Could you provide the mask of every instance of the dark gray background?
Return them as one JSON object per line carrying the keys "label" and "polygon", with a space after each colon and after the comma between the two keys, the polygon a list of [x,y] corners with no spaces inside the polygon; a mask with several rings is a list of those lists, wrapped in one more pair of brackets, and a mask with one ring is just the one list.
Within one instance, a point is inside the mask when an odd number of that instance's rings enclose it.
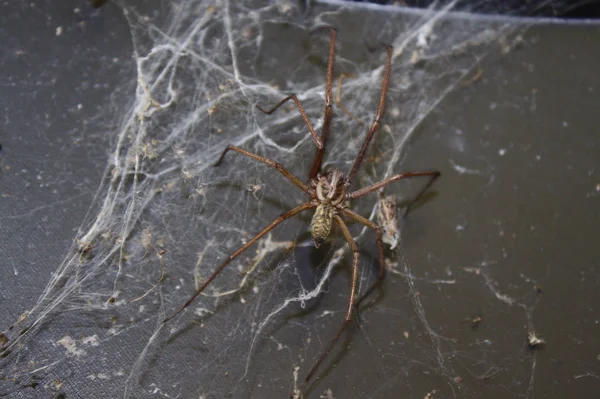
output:
{"label": "dark gray background", "polygon": [[[503,54],[500,45],[491,43],[477,80],[460,84],[423,120],[407,149],[402,170],[442,170],[432,197],[402,224],[403,250],[390,254],[402,272],[407,263],[414,279],[391,273],[377,302],[363,311],[361,327],[354,326],[321,373],[322,380],[308,394],[314,398],[330,388],[334,398],[421,398],[435,389],[434,398],[566,398],[592,398],[600,389],[598,238],[600,185],[600,152],[596,116],[600,106],[600,27],[595,24],[534,23],[512,51]],[[0,10],[2,81],[0,97],[3,113],[0,135],[0,247],[2,274],[0,285],[0,328],[6,329],[39,301],[39,295],[65,257],[73,256],[78,230],[92,221],[104,194],[97,187],[109,177],[108,159],[117,142],[113,132],[125,117],[136,87],[131,25],[115,3],[94,11],[84,1],[38,2],[4,2]],[[165,313],[170,313],[193,291],[189,286],[155,312],[130,321],[130,334],[110,334],[110,319],[118,310],[101,310],[66,298],[68,312],[53,315],[3,358],[0,395],[16,398],[216,397],[285,398],[292,385],[291,365],[302,362],[301,379],[337,328],[347,302],[349,258],[345,258],[328,287],[328,292],[304,314],[297,309],[269,330],[251,360],[251,371],[242,382],[224,372],[246,362],[247,353],[231,343],[245,326],[231,327],[244,311],[238,300],[221,305],[221,311],[203,321],[190,315],[177,320],[175,330],[157,328]],[[339,31],[342,53],[351,54],[348,43],[356,42],[366,55],[357,24],[372,22],[371,30],[377,30],[378,11],[340,13]],[[279,38],[302,57],[303,42],[284,26],[274,26],[266,50],[281,51]],[[299,269],[309,267],[317,257],[309,247],[299,247],[293,257]],[[274,79],[285,81],[295,59],[281,56]],[[69,334],[87,354],[69,354],[57,341]],[[527,333],[534,330],[548,343],[540,350],[531,350],[526,343]],[[376,254],[371,234],[361,241],[366,267]],[[158,21],[167,4],[148,2],[142,10]],[[229,346],[217,347],[202,340],[206,332],[226,337]],[[274,214],[281,213],[285,189],[272,188]],[[183,262],[168,274],[164,292],[173,291],[176,272],[189,266]],[[135,364],[154,331],[159,335],[141,364]],[[3,333],[12,339],[27,326],[27,321]],[[91,330],[99,337],[99,345],[82,343]],[[386,135],[380,134],[373,151],[386,149]],[[154,274],[138,293],[148,290],[160,275]],[[476,329],[471,321],[475,316],[483,319]],[[371,68],[377,67],[382,59],[373,57]],[[292,280],[281,283],[279,290],[294,284]],[[311,20],[310,12],[293,18]],[[170,252],[187,252],[185,245]]]}

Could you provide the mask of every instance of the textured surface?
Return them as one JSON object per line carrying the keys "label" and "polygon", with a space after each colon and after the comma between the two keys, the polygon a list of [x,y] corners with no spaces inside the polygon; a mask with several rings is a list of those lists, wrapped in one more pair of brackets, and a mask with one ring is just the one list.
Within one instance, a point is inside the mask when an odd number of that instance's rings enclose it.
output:
{"label": "textured surface", "polygon": [[[17,398],[107,398],[124,397],[279,398],[288,395],[294,384],[293,367],[299,364],[301,380],[343,319],[347,304],[351,258],[346,250],[327,283],[319,280],[337,249],[345,245],[341,237],[315,251],[307,234],[310,216],[290,223],[222,277],[216,291],[234,289],[243,277],[241,270],[258,263],[256,281],[226,299],[203,298],[164,328],[160,322],[194,292],[194,279],[206,277],[217,263],[267,222],[302,199],[302,193],[262,167],[232,156],[216,172],[202,166],[212,162],[229,141],[274,158],[305,179],[312,155],[311,141],[300,119],[285,111],[271,119],[251,112],[255,103],[270,104],[291,90],[299,93],[316,125],[320,125],[327,39],[310,37],[300,25],[334,24],[339,30],[337,71],[358,74],[344,81],[343,104],[359,118],[369,120],[374,116],[384,55],[371,44],[391,42],[398,49],[420,19],[385,11],[352,9],[328,14],[320,7],[306,15],[281,7],[254,9],[260,22],[248,30],[235,28],[237,67],[228,55],[227,14],[220,8],[190,8],[177,19],[165,3],[147,2],[145,10],[108,4],[96,11],[80,1],[42,2],[0,5],[0,34],[2,38],[0,190],[0,327],[13,343],[25,328],[39,321],[1,360],[0,395]],[[475,18],[466,22],[434,24],[423,62],[411,63],[411,54],[395,58],[387,115],[356,185],[368,184],[393,171],[439,169],[442,173],[430,197],[401,224],[401,245],[386,255],[393,267],[376,302],[361,312],[361,322],[346,335],[309,395],[315,399],[329,390],[333,398],[422,398],[435,390],[434,398],[591,398],[600,383],[598,237],[600,189],[600,141],[595,118],[600,106],[599,26],[552,24],[528,27],[507,21],[479,22]],[[336,106],[328,162],[348,169],[365,128]],[[373,234],[352,227],[361,248],[365,280],[375,277],[377,253]],[[400,182],[385,192],[406,199],[421,182]],[[377,195],[355,202],[353,209],[374,216]],[[102,223],[90,248],[77,252],[77,240],[90,236],[99,219]],[[138,77],[139,70],[162,111],[152,111]],[[547,342],[540,350],[530,350],[525,341],[534,332]],[[326,293],[300,307],[298,298],[316,288]],[[182,49],[176,68],[160,53]],[[239,22],[244,10],[229,6],[229,18]],[[5,331],[31,308],[34,316]],[[434,50],[436,43],[445,40],[459,47]],[[289,240],[305,243],[291,252],[284,250]],[[101,214],[116,191],[112,214]],[[224,23],[209,29],[211,14]],[[167,84],[153,83],[175,70]],[[510,26],[511,35],[501,35],[503,22]],[[483,39],[471,44],[465,36]]]}

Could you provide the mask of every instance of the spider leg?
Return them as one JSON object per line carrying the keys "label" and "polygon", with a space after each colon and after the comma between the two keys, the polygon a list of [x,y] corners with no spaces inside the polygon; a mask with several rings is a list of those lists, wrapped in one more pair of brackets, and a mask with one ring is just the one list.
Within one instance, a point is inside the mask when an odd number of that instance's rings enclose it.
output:
{"label": "spider leg", "polygon": [[406,207],[404,214],[405,218],[412,207],[441,174],[439,171],[433,171],[429,172],[407,172],[398,174],[379,182],[350,193],[346,195],[347,199],[354,199],[359,198],[371,192],[384,187],[393,182],[404,178],[408,178],[424,176],[428,176],[429,180],[423,188],[419,192],[409,203]]}
{"label": "spider leg", "polygon": [[312,166],[309,175],[309,179],[313,179],[320,171],[325,150],[325,146],[331,123],[332,115],[332,83],[335,60],[335,53],[336,31],[333,27],[322,27],[330,30],[330,45],[327,70],[325,97],[324,119],[321,134],[321,141],[323,146],[317,148]]}
{"label": "spider leg", "polygon": [[346,180],[345,185],[347,187],[351,184],[365,156],[370,143],[379,126],[381,118],[382,118],[385,106],[385,102],[389,81],[391,67],[392,51],[392,46],[387,46],[387,56],[386,67],[382,84],[382,87],[379,104],[375,118],[367,135],[358,155]]}
{"label": "spider leg", "polygon": [[231,150],[247,156],[253,159],[266,165],[274,168],[290,181],[302,190],[311,196],[311,191],[306,186],[303,182],[286,169],[283,165],[264,157],[257,155],[239,147],[231,145],[228,145],[224,150],[221,155],[217,161],[213,166],[214,167],[218,166],[222,161],[229,150]]}
{"label": "spider leg", "polygon": [[231,254],[213,273],[187,302],[179,309],[164,320],[163,323],[168,321],[182,311],[193,302],[198,295],[214,280],[229,263],[245,251],[263,236],[287,219],[288,219],[305,210],[316,207],[313,203],[307,202],[296,207],[282,214],[240,248]]}
{"label": "spider leg", "polygon": [[383,234],[381,228],[375,223],[357,213],[356,213],[349,209],[345,208],[343,211],[345,215],[358,222],[374,230],[379,253],[380,272],[376,281],[372,283],[365,293],[360,297],[356,303],[356,308],[357,314],[361,302],[382,282],[386,274],[386,270],[383,247]]}
{"label": "spider leg", "polygon": [[411,205],[430,187],[434,180],[440,176],[440,171],[433,171],[431,172],[406,172],[398,174],[374,184],[365,187],[350,193],[346,195],[346,199],[354,199],[359,198],[371,192],[379,189],[384,187],[393,182],[404,178],[408,178],[424,176],[429,176],[430,178],[426,185],[419,193],[411,203]]}
{"label": "spider leg", "polygon": [[273,107],[269,110],[265,110],[256,104],[256,106],[260,111],[268,115],[272,114],[275,111],[285,103],[290,100],[293,100],[306,124],[318,149],[323,149],[323,143],[317,134],[304,109],[301,103],[295,94],[293,94],[287,97],[286,97]]}
{"label": "spider leg", "polygon": [[341,217],[337,215],[334,215],[335,220],[340,227],[345,238],[353,253],[353,267],[351,288],[348,309],[342,325],[339,330],[318,360],[310,370],[305,379],[300,392],[302,398],[302,394],[306,389],[307,385],[309,381],[318,368],[325,359],[343,332],[352,320],[353,311],[355,306],[355,301],[358,277],[358,268],[360,256],[357,244],[355,243],[347,226]]}

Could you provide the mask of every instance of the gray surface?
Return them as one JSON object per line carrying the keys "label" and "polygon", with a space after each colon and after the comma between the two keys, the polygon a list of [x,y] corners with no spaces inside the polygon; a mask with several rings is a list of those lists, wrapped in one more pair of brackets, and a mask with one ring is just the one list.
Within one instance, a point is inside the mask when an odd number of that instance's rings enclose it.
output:
{"label": "gray surface", "polygon": [[[10,2],[2,5],[2,36],[3,82],[0,100],[4,115],[1,131],[2,143],[2,208],[0,240],[4,271],[0,293],[5,301],[10,301],[12,307],[4,307],[2,320],[14,319],[35,303],[39,292],[52,272],[65,256],[83,219],[88,211],[106,166],[111,138],[108,130],[116,126],[112,113],[127,101],[122,96],[125,75],[133,72],[131,65],[127,65],[131,51],[124,42],[121,47],[117,45],[127,34],[128,30],[117,10],[110,8],[102,14],[84,4],[77,10],[76,2],[49,2],[25,3]],[[56,32],[59,26],[63,33],[59,36]]]}
{"label": "gray surface", "polygon": [[[433,195],[402,224],[402,249],[387,254],[400,274],[391,273],[378,300],[361,313],[361,325],[352,329],[309,394],[312,399],[330,388],[334,398],[421,398],[435,389],[434,398],[581,398],[594,397],[600,383],[599,292],[597,241],[600,149],[595,117],[600,104],[599,26],[553,25],[530,27],[517,47],[506,54],[495,41],[487,43],[479,80],[459,84],[447,97],[436,93],[436,86],[418,96],[442,100],[418,125],[396,170],[442,170]],[[120,281],[117,276],[117,256],[97,243],[89,260],[83,259],[80,273],[94,277],[73,292],[2,361],[0,394],[13,398],[91,398],[137,397],[280,398],[290,394],[293,365],[301,364],[300,379],[337,329],[347,303],[349,257],[341,262],[322,297],[305,308],[289,308],[263,331],[251,353],[249,372],[240,380],[249,355],[250,328],[299,286],[295,276],[281,265],[291,262],[309,285],[320,257],[330,258],[332,250],[315,253],[309,246],[297,247],[292,255],[271,255],[262,269],[260,295],[243,294],[245,305],[237,297],[211,305],[215,315],[201,319],[189,311],[162,330],[159,323],[194,291],[190,271],[208,236],[220,237],[219,222],[207,224],[196,218],[210,212],[214,197],[205,204],[193,191],[219,181],[234,226],[252,232],[295,203],[289,187],[263,170],[232,159],[222,172],[206,172],[178,181],[173,192],[163,189],[161,202],[147,210],[130,236]],[[4,329],[39,301],[38,296],[63,260],[80,257],[71,246],[92,224],[106,194],[118,129],[131,113],[124,105],[134,103],[135,65],[131,62],[132,44],[145,26],[126,20],[114,3],[94,12],[76,2],[42,2],[36,6],[7,4],[2,14],[3,55],[1,185],[0,247],[2,272],[0,322]],[[309,40],[303,29],[264,22],[265,43],[256,59],[240,67],[260,80],[280,84],[307,79],[309,89],[324,79],[320,63],[327,40]],[[380,67],[383,57],[367,51],[363,42],[385,41],[393,16],[353,11],[326,20],[339,28],[338,70],[365,72]],[[135,242],[149,226],[166,226],[167,248],[165,283],[145,297],[144,311],[130,301],[147,292],[160,277],[161,267],[149,248]],[[150,136],[165,139],[184,109],[203,102],[181,88],[178,103],[153,119]],[[192,153],[197,159],[214,157],[223,143],[249,131],[226,131],[232,113],[211,118],[212,152]],[[363,127],[340,122],[332,134],[331,151],[342,163],[352,159],[343,131],[358,137]],[[262,148],[302,177],[313,149],[306,143],[297,157]],[[393,89],[387,109],[411,113],[420,99],[412,96],[403,107],[403,92]],[[364,105],[360,115],[373,116],[378,88],[365,89],[366,103],[350,98],[346,105]],[[305,239],[306,223],[296,222],[281,230],[278,240]],[[372,233],[359,239],[366,271],[376,255]],[[462,59],[450,58],[421,70],[427,75],[453,71]],[[382,132],[371,151],[384,159],[395,137]],[[257,177],[266,185],[257,204],[243,188]],[[365,184],[382,175],[385,162],[367,167],[360,181]],[[540,351],[526,346],[527,331],[535,331],[548,342]],[[113,307],[108,303],[114,280],[127,304]],[[409,181],[388,192],[407,197],[418,185]],[[228,231],[220,250],[227,254],[239,240]],[[159,21],[166,6],[153,6],[145,13]],[[354,208],[368,215],[376,196]],[[63,338],[68,335],[85,354],[70,351]],[[4,333],[14,340],[27,321]],[[393,129],[410,126],[418,117],[391,124]],[[147,43],[135,41],[137,54],[147,54]],[[203,142],[190,135],[189,146],[202,148]],[[290,145],[294,138],[283,133],[280,142]],[[479,315],[483,321],[474,329],[471,320]],[[222,138],[215,130],[222,125],[226,130]],[[242,219],[235,211],[247,207]],[[223,225],[231,222],[219,211]],[[337,109],[336,121],[346,117]],[[210,257],[208,271],[218,259]],[[164,202],[175,210],[167,214]],[[293,14],[294,23],[305,17]],[[338,238],[332,248],[344,245]]]}

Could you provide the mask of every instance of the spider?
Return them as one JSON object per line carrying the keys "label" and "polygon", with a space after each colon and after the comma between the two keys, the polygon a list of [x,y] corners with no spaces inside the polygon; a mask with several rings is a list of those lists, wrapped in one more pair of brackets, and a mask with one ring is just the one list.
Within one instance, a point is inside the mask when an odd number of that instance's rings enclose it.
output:
{"label": "spider", "polygon": [[[186,303],[163,322],[166,322],[189,306],[220,273],[230,263],[269,232],[286,220],[306,210],[314,209],[314,214],[310,223],[310,230],[315,247],[322,245],[329,237],[334,224],[339,227],[353,254],[351,288],[347,310],[342,324],[337,333],[310,370],[305,378],[298,397],[301,397],[311,379],[351,321],[360,304],[384,279],[386,270],[384,258],[382,229],[375,223],[348,208],[347,202],[364,196],[400,179],[424,176],[429,177],[428,181],[411,203],[406,207],[405,216],[410,208],[441,174],[437,171],[400,173],[378,182],[354,191],[349,190],[368,149],[370,143],[379,126],[383,115],[391,68],[392,48],[387,46],[387,59],[377,113],[350,171],[347,175],[337,168],[322,171],[322,162],[332,117],[332,83],[335,55],[336,29],[330,27],[321,27],[316,30],[327,29],[330,33],[330,43],[327,70],[324,117],[321,135],[317,134],[302,105],[295,94],[286,97],[269,110],[265,110],[258,106],[259,110],[266,114],[271,114],[290,100],[294,102],[308,129],[317,148],[307,184],[287,170],[284,166],[270,159],[258,155],[236,146],[228,145],[213,166],[219,166],[227,153],[233,151],[253,159],[276,170],[311,198],[306,202],[283,213],[246,243],[230,255],[213,273]],[[358,268],[360,256],[358,247],[351,234],[342,216],[364,225],[375,232],[379,255],[379,276],[357,301]]]}

